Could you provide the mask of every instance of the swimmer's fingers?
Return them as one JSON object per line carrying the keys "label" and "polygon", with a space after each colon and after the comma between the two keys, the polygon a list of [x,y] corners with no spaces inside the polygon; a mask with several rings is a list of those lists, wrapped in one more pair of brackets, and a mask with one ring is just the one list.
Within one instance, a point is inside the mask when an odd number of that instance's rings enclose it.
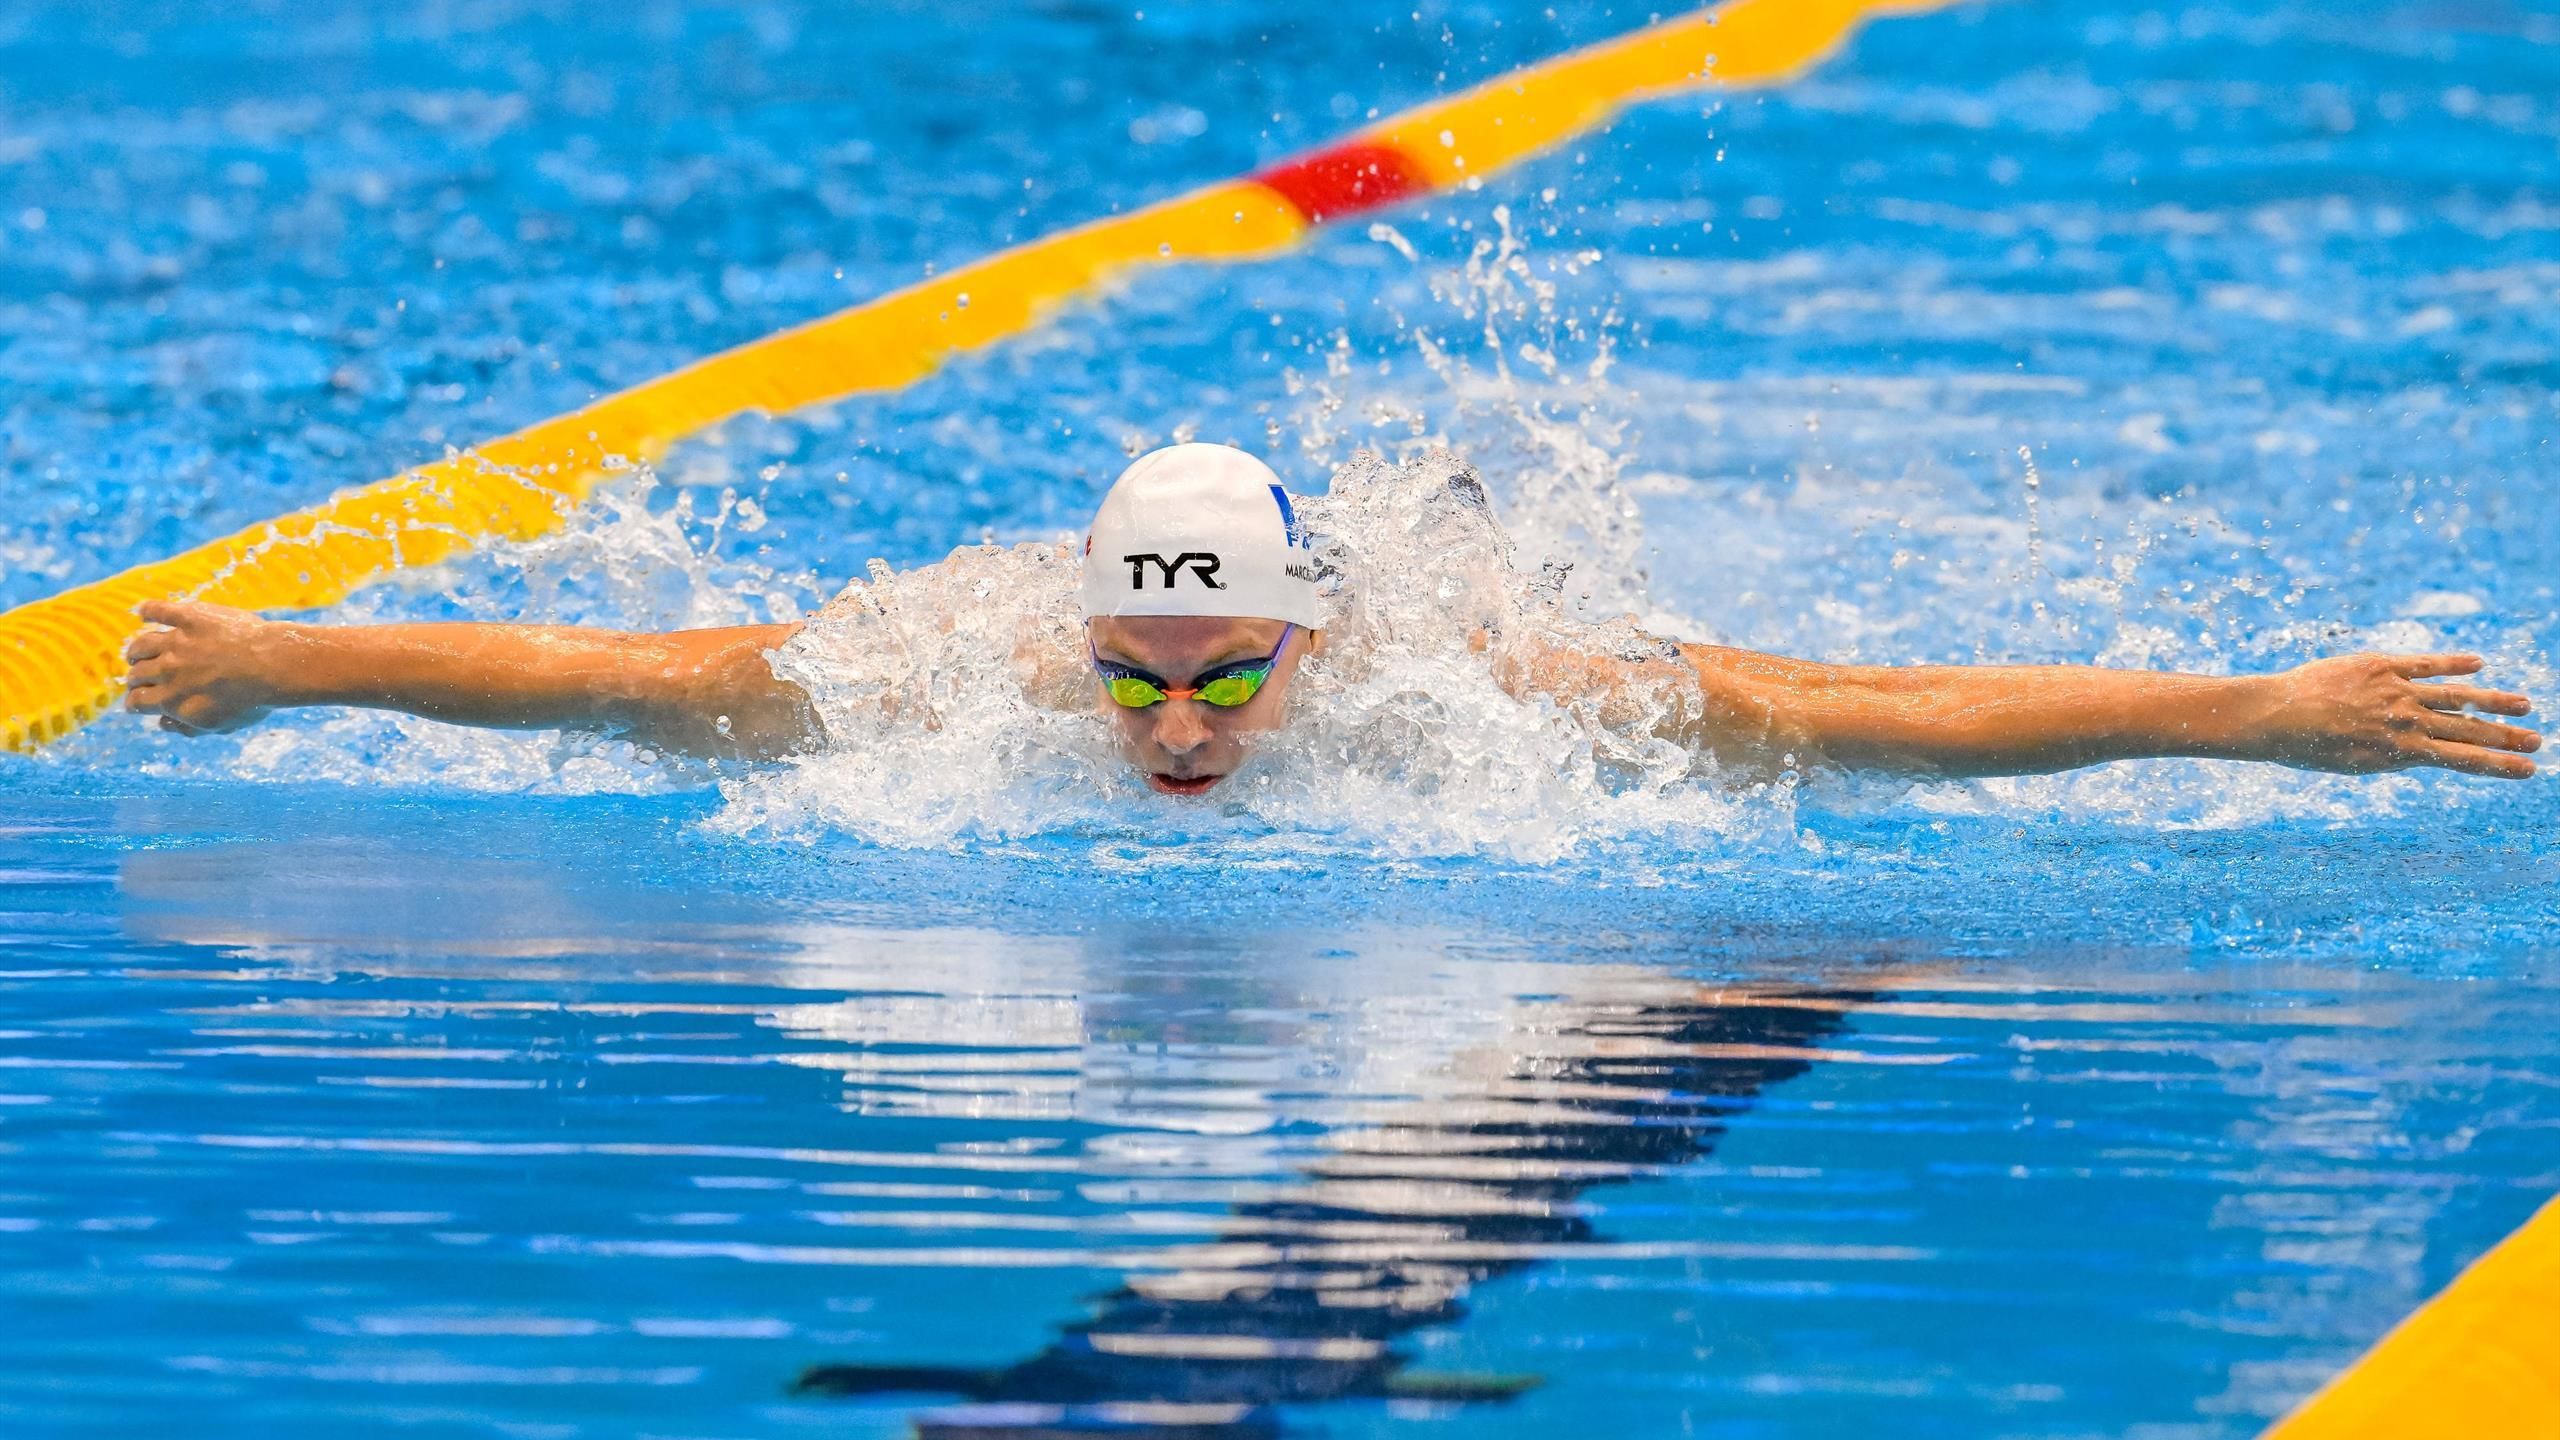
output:
{"label": "swimmer's fingers", "polygon": [[2484,662],[2479,655],[2465,653],[2434,653],[2382,657],[2393,673],[2412,679],[2474,674],[2482,669]]}
{"label": "swimmer's fingers", "polygon": [[137,714],[158,715],[161,728],[185,735],[193,736],[205,733],[205,728],[181,718],[180,712],[186,708],[186,698],[165,684],[140,684],[127,689],[123,703],[125,708]]}
{"label": "swimmer's fingers", "polygon": [[2445,711],[2432,711],[2423,720],[2426,734],[2435,739],[2483,749],[2530,753],[2540,748],[2543,738],[2532,730]]}
{"label": "swimmer's fingers", "polygon": [[130,663],[138,663],[158,656],[168,648],[175,632],[165,627],[142,630],[129,640],[124,650],[124,658]]}
{"label": "swimmer's fingers", "polygon": [[152,687],[167,683],[175,670],[175,662],[155,656],[131,665],[126,678],[129,687]]}
{"label": "swimmer's fingers", "polygon": [[126,707],[142,714],[157,714],[162,729],[190,737],[228,733],[255,722],[266,714],[265,710],[227,713],[203,695],[177,694],[168,686],[148,686],[127,692]]}
{"label": "swimmer's fingers", "polygon": [[2418,742],[2416,753],[2422,763],[2463,773],[2493,778],[2516,780],[2529,779],[2537,773],[2535,762],[2520,755],[2453,742],[2431,739]]}
{"label": "swimmer's fingers", "polygon": [[2413,686],[2421,703],[2438,711],[2457,711],[2467,708],[2500,715],[2521,716],[2531,713],[2532,705],[2528,697],[2521,694],[2462,684],[2422,684]]}

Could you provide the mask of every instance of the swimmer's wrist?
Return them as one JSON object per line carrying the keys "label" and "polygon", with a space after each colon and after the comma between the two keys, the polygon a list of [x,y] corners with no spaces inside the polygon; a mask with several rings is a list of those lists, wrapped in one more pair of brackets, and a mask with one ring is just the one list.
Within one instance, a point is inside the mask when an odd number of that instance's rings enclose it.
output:
{"label": "swimmer's wrist", "polygon": [[272,620],[261,625],[246,653],[243,679],[259,691],[265,705],[277,708],[324,705],[341,703],[327,677],[330,628]]}
{"label": "swimmer's wrist", "polygon": [[2263,761],[2284,759],[2278,728],[2273,722],[2282,705],[2275,676],[2218,677],[2194,731],[2199,744],[2194,753],[2200,757]]}
{"label": "swimmer's wrist", "polygon": [[2215,677],[2184,674],[2145,675],[2149,693],[2139,702],[2138,719],[2109,747],[2109,753],[2079,763],[2098,763],[2103,759],[2175,758],[2254,760],[2273,759],[2269,719],[2276,705],[2263,676]]}

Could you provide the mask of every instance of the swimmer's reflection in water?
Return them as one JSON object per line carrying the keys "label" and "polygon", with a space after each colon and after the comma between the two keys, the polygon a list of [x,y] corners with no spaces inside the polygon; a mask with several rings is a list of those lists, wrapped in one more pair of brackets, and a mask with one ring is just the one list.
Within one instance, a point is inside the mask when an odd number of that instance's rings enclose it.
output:
{"label": "swimmer's reflection in water", "polygon": [[1536,1384],[1536,1377],[1419,1373],[1394,1342],[1417,1329],[1457,1320],[1474,1285],[1602,1240],[1577,1202],[1585,1192],[1698,1159],[1719,1141],[1728,1120],[1773,1086],[1804,1073],[1871,989],[1764,988],[1682,993],[1662,976],[1594,967],[1566,995],[1526,1010],[1510,1028],[1489,1081],[1432,1096],[1376,1124],[1334,1133],[1294,1180],[1231,1208],[1232,1226],[1184,1265],[1184,1251],[1167,1251],[1167,1270],[1133,1277],[1038,1355],[995,1369],[909,1364],[816,1365],[795,1386],[802,1395],[946,1395],[969,1401],[920,1413],[915,1429],[930,1440],[1080,1436],[1235,1437],[1280,1434],[1279,1406],[1357,1399],[1496,1401]]}
{"label": "swimmer's reflection in water", "polygon": [[[2148,757],[2220,757],[2358,774],[2429,766],[2509,780],[2532,776],[2539,735],[2498,719],[2528,714],[2525,696],[2468,682],[2483,664],[2471,654],[2357,655],[2316,660],[2274,675],[2223,677],[2066,666],[1844,666],[1573,626],[1525,585],[1471,623],[1467,638],[1502,689],[1521,702],[1554,702],[1603,749],[1630,747],[1743,780],[1824,771],[1880,771],[1926,778],[2031,774]],[[234,730],[284,706],[369,706],[470,725],[617,733],[657,749],[720,758],[771,759],[862,746],[867,726],[940,724],[937,709],[981,679],[938,673],[859,684],[852,704],[829,706],[830,673],[879,662],[871,650],[899,639],[860,629],[877,587],[856,586],[808,622],[639,635],[565,627],[474,624],[327,626],[269,621],[225,607],[166,600],[141,607],[152,627],[130,642],[127,705],[182,736]],[[1024,566],[1078,569],[1079,602],[1016,618],[1006,680],[1032,710],[1099,712],[1122,759],[1158,793],[1209,793],[1250,763],[1257,738],[1292,720],[1292,687],[1347,606],[1399,576],[1353,573],[1334,563],[1376,537],[1314,535],[1271,470],[1232,447],[1186,443],[1140,457],[1112,486],[1080,548],[1020,547]],[[1483,491],[1459,465],[1439,498],[1484,517]],[[1424,542],[1389,566],[1445,564],[1449,555]],[[1452,604],[1447,585],[1415,587],[1408,609]],[[1415,627],[1424,617],[1402,614],[1377,623]],[[1522,723],[1544,724],[1542,708],[1528,704]],[[999,603],[983,590],[960,605]]]}

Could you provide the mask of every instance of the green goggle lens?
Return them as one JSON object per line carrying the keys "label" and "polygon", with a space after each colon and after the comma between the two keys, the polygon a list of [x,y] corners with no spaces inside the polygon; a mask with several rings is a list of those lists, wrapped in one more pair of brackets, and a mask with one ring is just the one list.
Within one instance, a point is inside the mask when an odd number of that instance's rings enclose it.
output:
{"label": "green goggle lens", "polygon": [[1106,688],[1112,699],[1121,706],[1128,708],[1145,708],[1166,699],[1164,693],[1150,682],[1133,677],[1122,676],[1108,680]]}
{"label": "green goggle lens", "polygon": [[[1188,694],[1206,703],[1223,708],[1238,707],[1252,700],[1268,678],[1269,670],[1265,668],[1220,676]],[[1146,680],[1132,676],[1115,676],[1106,681],[1107,692],[1116,703],[1127,708],[1146,708],[1170,698],[1166,691]]]}

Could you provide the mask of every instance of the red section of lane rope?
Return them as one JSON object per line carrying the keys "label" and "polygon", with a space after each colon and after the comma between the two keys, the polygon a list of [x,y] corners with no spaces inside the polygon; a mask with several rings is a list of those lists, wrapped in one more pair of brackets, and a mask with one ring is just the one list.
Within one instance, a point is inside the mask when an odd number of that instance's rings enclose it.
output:
{"label": "red section of lane rope", "polygon": [[1430,189],[1426,180],[1401,151],[1385,144],[1354,142],[1334,146],[1255,174],[1251,179],[1279,193],[1311,222],[1322,222],[1371,209],[1380,208]]}

